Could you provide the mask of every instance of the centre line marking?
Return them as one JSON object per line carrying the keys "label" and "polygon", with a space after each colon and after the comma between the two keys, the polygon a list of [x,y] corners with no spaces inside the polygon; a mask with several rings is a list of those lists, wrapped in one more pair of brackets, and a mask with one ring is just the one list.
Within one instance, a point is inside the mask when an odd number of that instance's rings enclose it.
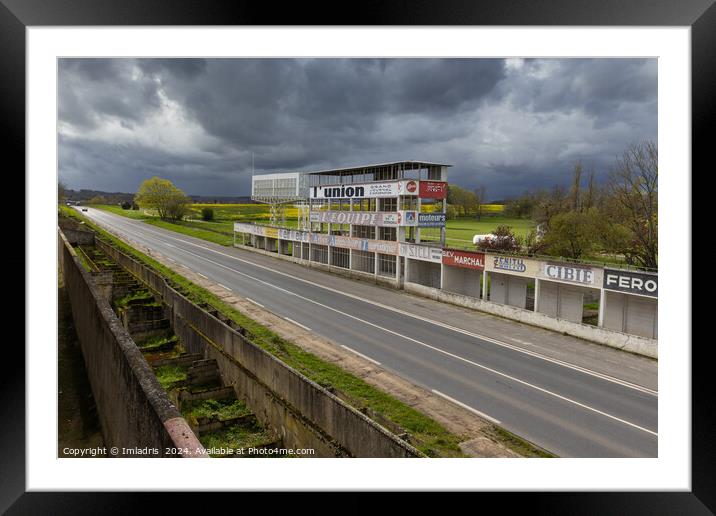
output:
{"label": "centre line marking", "polygon": [[501,421],[494,418],[486,414],[447,395],[441,392],[431,388],[431,392],[467,410],[472,412],[481,417],[497,425],[501,425]]}
{"label": "centre line marking", "polygon": [[341,347],[359,356],[364,359],[377,365],[381,365],[381,363],[345,345],[341,345]]}
{"label": "centre line marking", "polygon": [[[287,290],[269,282],[254,277],[248,274],[197,254],[183,249],[185,253],[196,256],[216,265],[278,290],[287,292],[301,299],[365,324],[412,342],[427,348],[490,372],[536,390],[603,416],[655,436],[659,436],[656,432],[610,414],[562,395],[494,369],[436,347],[368,321],[342,311],[314,300]],[[297,322],[299,326],[305,327]]]}
{"label": "centre line marking", "polygon": [[[163,232],[143,228],[148,232],[160,237],[172,239],[241,262],[305,283],[369,304],[441,327],[515,351],[545,361],[567,368],[613,383],[657,397],[658,391],[577,365],[573,364],[532,351],[489,337],[405,311],[397,308],[373,301],[305,279],[247,260],[218,251],[200,244],[174,237]],[[206,260],[211,261],[199,255],[194,255]],[[295,296],[294,292],[283,290]],[[629,366],[632,369],[639,369]]]}

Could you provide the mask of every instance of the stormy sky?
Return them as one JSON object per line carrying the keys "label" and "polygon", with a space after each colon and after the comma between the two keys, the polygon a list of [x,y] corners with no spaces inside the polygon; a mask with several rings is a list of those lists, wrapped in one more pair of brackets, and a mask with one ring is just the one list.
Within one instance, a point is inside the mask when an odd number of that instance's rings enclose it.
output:
{"label": "stormy sky", "polygon": [[256,173],[323,169],[404,160],[425,160],[452,164],[448,181],[470,188],[485,184],[489,200],[501,199],[531,188],[566,184],[577,159],[604,178],[615,157],[630,143],[657,138],[657,60],[651,59],[70,59],[59,60],[59,178],[72,189],[135,192],[142,180],[155,175],[169,179],[190,195],[249,195],[253,152]]}

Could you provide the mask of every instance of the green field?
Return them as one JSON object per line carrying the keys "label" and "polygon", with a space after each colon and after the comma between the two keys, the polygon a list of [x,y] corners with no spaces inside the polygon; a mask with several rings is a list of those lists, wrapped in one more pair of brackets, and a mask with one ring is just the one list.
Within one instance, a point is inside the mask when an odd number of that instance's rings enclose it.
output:
{"label": "green field", "polygon": [[[145,220],[150,224],[225,245],[231,245],[233,240],[233,222],[254,222],[268,224],[270,220],[269,206],[261,204],[193,204],[190,208],[190,214],[187,220],[176,222],[161,221],[150,212],[143,210],[124,210],[118,206],[96,205],[95,207],[130,218]],[[525,236],[536,226],[533,221],[526,219],[518,219],[492,215],[488,216],[483,215],[480,222],[473,217],[461,217],[447,222],[447,244],[454,247],[473,248],[472,237],[476,234],[488,234],[499,225],[505,224],[511,226],[517,235]],[[289,206],[286,210],[286,227],[295,228],[297,224],[297,209]],[[423,239],[439,240],[439,229],[424,228],[422,232]],[[209,222],[201,220],[201,211],[205,206],[214,210],[214,220]]]}

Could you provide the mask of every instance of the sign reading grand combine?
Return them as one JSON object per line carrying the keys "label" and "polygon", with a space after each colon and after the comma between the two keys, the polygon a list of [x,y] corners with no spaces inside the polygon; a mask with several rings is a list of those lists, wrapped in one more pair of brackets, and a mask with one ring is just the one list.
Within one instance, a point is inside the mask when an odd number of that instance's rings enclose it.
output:
{"label": "sign reading grand combine", "polygon": [[639,272],[622,270],[604,269],[603,288],[609,290],[652,297],[658,297],[658,275]]}
{"label": "sign reading grand combine", "polygon": [[419,183],[419,197],[423,198],[438,199],[446,199],[448,190],[446,182],[436,181],[425,181],[421,180]]}
{"label": "sign reading grand combine", "polygon": [[417,224],[415,211],[379,212],[312,211],[310,214],[310,222],[314,222],[338,224],[349,224],[373,226],[413,226]]}
{"label": "sign reading grand combine", "polygon": [[484,270],[485,266],[485,257],[484,253],[472,252],[448,249],[444,249],[442,253],[442,261],[443,265],[460,267],[479,270]]}
{"label": "sign reading grand combine", "polygon": [[324,198],[333,199],[370,198],[393,197],[400,195],[418,195],[418,182],[414,180],[401,180],[396,181],[381,183],[349,184],[322,186],[314,186],[309,189],[309,194],[311,199],[320,199]]}
{"label": "sign reading grand combine", "polygon": [[544,262],[541,268],[541,277],[545,279],[568,283],[579,284],[589,286],[598,286],[600,278],[601,269],[596,269],[589,267],[572,264],[568,264],[557,262]]}

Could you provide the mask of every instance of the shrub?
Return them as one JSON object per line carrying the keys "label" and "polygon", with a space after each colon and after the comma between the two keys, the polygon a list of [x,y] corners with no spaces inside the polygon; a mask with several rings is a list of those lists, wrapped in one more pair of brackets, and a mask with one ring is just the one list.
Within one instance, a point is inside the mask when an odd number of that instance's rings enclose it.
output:
{"label": "shrub", "polygon": [[201,213],[202,219],[205,221],[210,221],[214,219],[214,213],[213,209],[206,207],[201,209]]}

